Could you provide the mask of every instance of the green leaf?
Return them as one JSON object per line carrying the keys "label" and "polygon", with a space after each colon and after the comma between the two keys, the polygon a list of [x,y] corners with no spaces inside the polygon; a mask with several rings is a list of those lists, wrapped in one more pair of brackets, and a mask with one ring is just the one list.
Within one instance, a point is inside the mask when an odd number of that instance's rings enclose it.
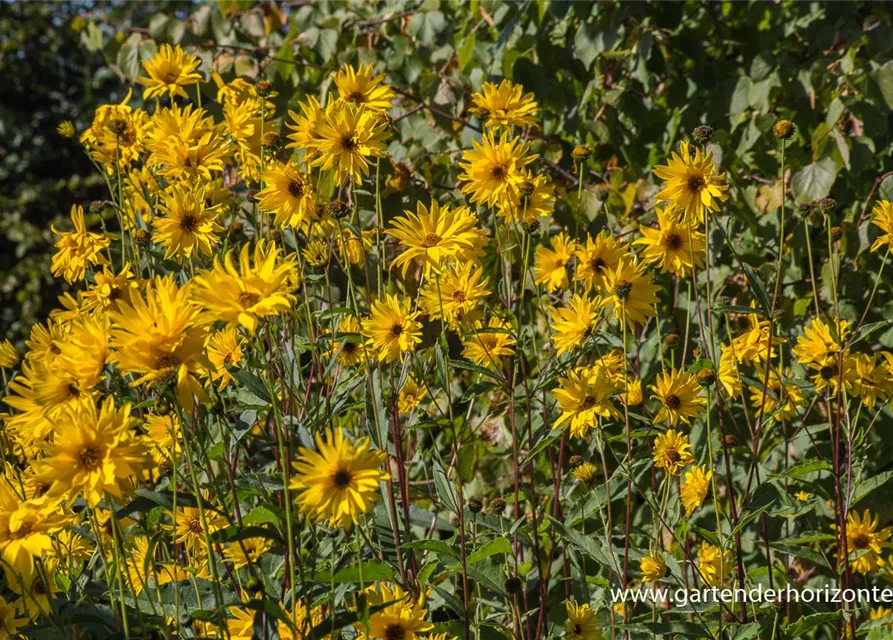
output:
{"label": "green leaf", "polygon": [[258,376],[244,369],[238,368],[234,368],[230,370],[234,377],[252,393],[257,397],[269,404],[271,400],[265,384]]}
{"label": "green leaf", "polygon": [[805,637],[806,632],[820,625],[836,621],[840,615],[840,611],[834,611],[832,612],[825,612],[817,613],[805,616],[798,619],[785,630],[784,638],[793,640],[797,640]]}
{"label": "green leaf", "polygon": [[893,476],[893,471],[885,471],[875,476],[865,479],[856,486],[851,503],[851,507],[855,505],[877,488],[887,483]]}
{"label": "green leaf", "polygon": [[454,486],[447,476],[440,462],[436,460],[433,470],[434,482],[437,495],[442,505],[454,513],[459,514],[458,501],[458,497]]}
{"label": "green leaf", "polygon": [[746,263],[741,263],[744,270],[749,284],[759,305],[763,309],[763,313],[767,318],[771,313],[771,301],[765,286],[762,281],[750,265]]}
{"label": "green leaf", "polygon": [[606,552],[598,544],[593,537],[585,536],[574,530],[567,527],[561,522],[546,514],[547,518],[561,537],[575,547],[606,567],[615,568]]}
{"label": "green leaf", "polygon": [[476,40],[475,34],[472,32],[466,36],[461,47],[458,52],[458,59],[460,70],[466,71],[469,63],[471,62],[474,51]]}
{"label": "green leaf", "polygon": [[319,583],[328,584],[332,582],[339,584],[358,584],[362,581],[367,584],[373,581],[393,581],[395,577],[394,570],[389,564],[382,562],[363,562],[361,577],[360,567],[356,564],[344,567],[336,571],[333,578],[329,570],[319,571],[310,576],[306,576],[306,579]]}
{"label": "green leaf", "polygon": [[825,461],[812,458],[808,458],[800,461],[790,467],[785,472],[770,475],[769,478],[799,478],[815,472],[829,470],[831,469],[830,465]]}
{"label": "green leaf", "polygon": [[500,554],[511,554],[512,551],[511,544],[507,538],[499,537],[491,540],[486,543],[467,557],[466,564],[471,565],[476,563],[493,555]]}
{"label": "green leaf", "polygon": [[125,42],[119,50],[116,59],[116,65],[124,77],[131,82],[135,80],[142,70],[139,53],[139,45],[142,38],[139,34],[133,33]]}
{"label": "green leaf", "polygon": [[804,203],[810,203],[828,196],[839,172],[836,164],[831,158],[826,158],[810,164],[793,174],[791,181],[791,190],[796,199]]}

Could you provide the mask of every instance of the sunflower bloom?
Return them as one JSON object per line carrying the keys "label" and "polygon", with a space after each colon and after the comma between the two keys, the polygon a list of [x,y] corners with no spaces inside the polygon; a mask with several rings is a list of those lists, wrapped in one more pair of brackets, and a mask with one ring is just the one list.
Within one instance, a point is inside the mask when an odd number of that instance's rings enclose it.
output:
{"label": "sunflower bloom", "polygon": [[[370,616],[369,621],[369,636],[373,638],[379,638],[387,640],[420,640],[420,634],[432,629],[433,625],[425,620],[428,611],[423,608],[421,596],[417,602],[405,591],[398,584],[391,587],[384,583],[377,583],[366,588],[365,593],[369,604],[373,606],[377,604],[391,603]],[[362,627],[358,622],[355,626]]]}
{"label": "sunflower bloom", "polygon": [[202,62],[198,57],[183,51],[178,44],[175,48],[165,43],[153,58],[142,63],[148,77],[138,77],[137,82],[146,86],[142,96],[144,100],[161,97],[168,94],[172,101],[175,96],[188,97],[183,87],[195,84],[201,81],[202,77],[196,70]]}
{"label": "sunflower bloom", "polygon": [[552,321],[553,336],[552,341],[558,356],[575,349],[587,338],[592,334],[595,328],[598,315],[599,300],[575,294],[571,299],[567,308],[550,307],[549,310]]}
{"label": "sunflower bloom", "polygon": [[514,84],[511,80],[505,79],[498,84],[487,82],[483,83],[481,92],[475,93],[471,96],[474,111],[483,120],[487,128],[536,126],[537,122],[536,117],[538,106],[532,93],[524,93],[522,86]]}
{"label": "sunflower bloom", "polygon": [[619,419],[621,415],[612,402],[610,397],[618,388],[601,369],[594,375],[582,368],[570,372],[568,378],[559,378],[560,387],[551,391],[562,413],[553,425],[553,429],[566,423],[572,437],[583,438],[593,429],[600,427],[601,419],[612,418]]}
{"label": "sunflower bloom", "polygon": [[523,169],[539,156],[526,155],[530,146],[517,139],[511,139],[506,132],[497,140],[492,133],[484,132],[482,143],[472,141],[473,149],[465,151],[459,164],[464,172],[459,176],[459,180],[466,183],[462,188],[463,193],[470,194],[471,203],[493,206],[521,197],[522,189],[527,177]]}
{"label": "sunflower bloom", "polygon": [[727,551],[722,551],[717,547],[706,542],[702,542],[698,550],[697,555],[698,562],[697,569],[699,575],[707,587],[719,587],[731,572],[732,562],[731,554]]}
{"label": "sunflower bloom", "polygon": [[692,272],[693,268],[703,268],[706,252],[706,236],[690,225],[676,221],[677,217],[672,214],[673,205],[671,204],[662,209],[656,209],[659,227],[658,229],[640,226],[643,237],[634,241],[633,245],[643,245],[642,259],[646,262],[658,265],[663,273],[672,273],[682,277]]}
{"label": "sunflower bloom", "polygon": [[718,202],[726,201],[728,187],[724,173],[717,173],[712,152],[705,155],[702,149],[681,141],[679,154],[673,153],[668,164],[656,166],[653,170],[656,176],[664,180],[663,189],[654,197],[659,201],[669,201],[676,205],[678,215],[690,224],[704,222],[706,212],[719,210]]}
{"label": "sunflower bloom", "polygon": [[797,338],[797,342],[792,351],[799,363],[807,365],[813,363],[825,363],[830,356],[836,359],[840,349],[840,344],[838,340],[845,340],[849,332],[849,321],[839,319],[835,320],[837,340],[832,334],[829,325],[819,318],[813,318],[810,323],[803,330],[803,335]]}
{"label": "sunflower bloom", "polygon": [[242,325],[252,334],[256,331],[259,319],[279,315],[290,310],[295,300],[292,293],[296,287],[292,274],[296,268],[293,256],[281,260],[279,248],[262,240],[256,244],[252,255],[249,244],[244,245],[239,254],[239,267],[235,266],[232,252],[227,253],[223,262],[215,258],[213,269],[201,271],[195,278],[196,287],[195,298],[214,319],[224,321],[230,326]]}
{"label": "sunflower bloom", "polygon": [[40,477],[50,485],[49,493],[72,500],[81,495],[91,507],[95,507],[108,494],[119,500],[132,493],[135,481],[143,477],[153,463],[149,446],[143,437],[133,433],[136,419],[132,417],[129,403],[117,410],[110,396],[98,408],[92,400],[83,401],[67,414],[68,427],[56,433],[54,442],[44,445],[45,457],[39,461]]}
{"label": "sunflower bloom", "polygon": [[[337,356],[338,363],[343,366],[354,366],[365,362],[366,355],[364,346],[359,338],[362,330],[360,323],[352,316],[342,316],[338,322],[337,333],[337,339],[332,340],[331,347],[325,356],[330,357]],[[331,334],[331,330],[326,330],[326,334]],[[343,334],[353,334],[348,336]]]}
{"label": "sunflower bloom", "polygon": [[358,523],[358,516],[371,510],[374,502],[380,494],[379,483],[389,478],[388,474],[379,469],[387,456],[384,452],[372,450],[369,438],[359,438],[355,443],[348,440],[343,430],[338,429],[316,437],[316,451],[301,447],[294,467],[297,473],[291,480],[290,488],[299,492],[296,501],[300,509],[314,521],[328,521],[331,526],[347,528]]}
{"label": "sunflower bloom", "polygon": [[705,466],[692,465],[689,471],[685,473],[684,480],[681,485],[681,499],[685,512],[686,517],[689,517],[700,505],[706,497],[710,487],[710,482],[713,475],[713,471],[707,471]]}
{"label": "sunflower bloom", "polygon": [[385,362],[401,360],[406,352],[415,350],[417,344],[421,343],[421,324],[417,319],[421,312],[412,312],[410,298],[400,298],[387,294],[384,299],[372,302],[370,316],[362,321],[362,334],[367,338],[366,346],[376,352],[379,358]]}
{"label": "sunflower bloom", "polygon": [[646,556],[644,556],[640,562],[640,569],[642,573],[642,578],[643,582],[655,583],[661,579],[666,575],[666,563],[662,554],[658,551],[652,551]]}
{"label": "sunflower bloom", "polygon": [[39,498],[21,501],[7,478],[1,478],[0,483],[0,556],[5,566],[22,567],[31,566],[35,557],[41,557],[53,548],[51,534],[59,531],[69,523],[53,504]]}
{"label": "sunflower bloom", "polygon": [[401,268],[404,278],[412,261],[417,260],[423,262],[425,278],[429,278],[432,272],[439,272],[446,261],[450,260],[467,261],[483,255],[483,248],[487,242],[486,232],[478,226],[478,218],[466,207],[455,208],[432,201],[430,208],[418,201],[416,213],[407,210],[404,217],[397,217],[391,223],[391,228],[384,233],[397,239],[406,249],[392,262],[391,266]]}
{"label": "sunflower bloom", "polygon": [[701,388],[694,376],[680,369],[675,369],[669,372],[658,373],[656,386],[649,386],[656,392],[651,397],[660,401],[663,405],[654,419],[655,424],[666,420],[671,426],[676,427],[680,421],[690,425],[690,418],[698,418],[704,410],[707,402],[700,394]]}
{"label": "sunflower bloom", "polygon": [[565,625],[565,637],[569,640],[603,640],[603,635],[599,629],[597,620],[595,615],[595,611],[591,609],[588,603],[579,605],[575,602],[568,600],[566,603],[567,621]]}
{"label": "sunflower bloom", "polygon": [[888,252],[893,245],[893,202],[883,200],[876,203],[871,214],[871,222],[883,232],[878,236],[871,246],[870,250],[875,251],[886,245],[888,246]]}
{"label": "sunflower bloom", "polygon": [[318,140],[315,145],[318,156],[310,164],[324,171],[333,170],[335,183],[340,186],[348,177],[358,184],[368,173],[373,159],[384,155],[385,124],[378,114],[350,103],[332,106],[324,111],[315,131]]}
{"label": "sunflower bloom", "polygon": [[510,333],[511,328],[508,323],[494,316],[490,319],[485,329],[478,320],[475,324],[472,334],[463,341],[463,357],[470,359],[479,366],[498,366],[501,361],[501,358],[514,355],[515,342]]}
{"label": "sunflower bloom", "polygon": [[537,246],[534,263],[535,284],[544,285],[548,293],[568,289],[569,283],[567,267],[575,252],[576,243],[563,232],[550,238],[551,249]]}
{"label": "sunflower bloom", "polygon": [[333,81],[338,89],[339,97],[343,100],[374,111],[389,110],[392,105],[392,100],[395,94],[393,90],[389,85],[382,83],[384,75],[375,75],[371,64],[365,65],[361,63],[357,70],[351,65],[347,65],[333,75]]}
{"label": "sunflower bloom", "polygon": [[[865,574],[875,571],[884,564],[881,554],[884,547],[888,546],[887,542],[893,533],[893,528],[888,527],[878,530],[879,516],[871,514],[866,508],[861,517],[857,511],[848,512],[846,536],[848,553],[853,554],[863,552],[860,556],[851,562],[851,569],[858,573]],[[839,559],[844,560],[842,547],[838,552]],[[837,529],[836,525],[831,525],[833,529]]]}
{"label": "sunflower bloom", "polygon": [[260,209],[274,214],[274,225],[283,228],[302,228],[308,224],[316,207],[316,198],[313,187],[308,177],[290,165],[280,163],[264,173],[263,180],[266,186],[257,194]]}
{"label": "sunflower bloom", "polygon": [[453,266],[436,279],[427,281],[421,291],[420,306],[431,319],[442,319],[453,329],[458,329],[460,325],[474,319],[473,315],[480,302],[491,293],[487,286],[490,278],[483,276],[483,270],[473,262],[466,262],[460,266]]}
{"label": "sunflower bloom", "polygon": [[195,377],[200,368],[209,364],[203,355],[208,329],[200,308],[192,299],[192,286],[178,287],[172,276],[159,277],[148,284],[144,294],[138,291],[132,292],[130,304],[119,304],[117,310],[108,313],[112,320],[111,343],[114,350],[110,358],[122,372],[142,374],[130,384],[135,387],[145,383],[175,382],[178,400],[185,407],[191,407],[194,395],[203,401],[207,399],[202,386]]}
{"label": "sunflower bloom", "polygon": [[244,358],[242,348],[245,342],[244,338],[239,335],[237,328],[228,326],[212,335],[207,346],[207,357],[213,367],[209,372],[211,380],[218,383],[220,391],[236,378],[227,370],[227,366],[238,367]]}
{"label": "sunflower bloom", "polygon": [[645,264],[632,261],[622,260],[615,270],[607,271],[606,276],[606,286],[608,293],[601,301],[600,306],[611,308],[616,318],[623,323],[624,328],[644,325],[647,319],[656,315],[655,306],[658,300],[655,293],[661,288],[653,284],[650,276],[646,274]]}
{"label": "sunflower bloom", "polygon": [[87,232],[83,208],[79,206],[72,206],[70,215],[74,228],[74,232],[62,232],[51,226],[52,232],[61,237],[55,244],[57,251],[52,260],[51,271],[55,277],[62,275],[70,284],[82,280],[85,276],[87,268],[97,265],[102,266],[110,264],[103,252],[108,248],[110,241],[108,235]]}
{"label": "sunflower bloom", "polygon": [[602,292],[607,291],[607,274],[616,269],[628,254],[624,245],[606,232],[602,230],[594,239],[588,235],[585,245],[578,245],[575,252],[578,261],[574,280],[582,281],[591,289],[595,288]]}
{"label": "sunflower bloom", "polygon": [[164,192],[157,207],[165,216],[154,219],[153,224],[156,231],[155,240],[167,249],[164,259],[169,259],[175,256],[179,259],[190,258],[195,250],[200,255],[210,255],[212,251],[212,243],[216,243],[223,228],[216,221],[220,211],[218,206],[206,207],[205,189],[175,186],[168,192]]}
{"label": "sunflower bloom", "polygon": [[19,356],[15,348],[7,338],[0,342],[0,368],[11,369],[18,363]]}
{"label": "sunflower bloom", "polygon": [[695,458],[689,450],[690,446],[687,435],[670,428],[666,433],[658,435],[655,439],[653,453],[655,467],[664,469],[669,475],[678,475],[682,467],[694,462]]}

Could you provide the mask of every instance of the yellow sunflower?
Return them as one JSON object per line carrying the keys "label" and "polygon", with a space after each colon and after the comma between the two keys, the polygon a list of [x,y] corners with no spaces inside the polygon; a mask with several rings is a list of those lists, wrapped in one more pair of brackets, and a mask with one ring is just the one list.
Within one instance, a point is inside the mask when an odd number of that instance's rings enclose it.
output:
{"label": "yellow sunflower", "polygon": [[207,372],[213,382],[218,382],[221,391],[231,382],[235,380],[234,376],[228,371],[227,366],[238,367],[244,358],[242,348],[245,342],[244,338],[240,335],[236,327],[228,326],[216,332],[210,337],[207,348],[207,358],[214,367]]}
{"label": "yellow sunflower", "polygon": [[[887,542],[893,533],[893,528],[887,527],[878,530],[879,516],[873,515],[866,509],[861,516],[855,510],[848,513],[846,533],[847,549],[850,554],[860,554],[858,558],[851,561],[851,569],[860,574],[865,574],[875,571],[884,564],[881,554],[884,547],[888,546]],[[838,552],[838,556],[843,560],[843,547]],[[833,529],[837,529],[836,525],[831,525]]]}
{"label": "yellow sunflower", "polygon": [[682,467],[694,462],[695,458],[689,450],[691,446],[686,435],[671,428],[665,433],[659,435],[654,439],[653,458],[655,467],[664,469],[669,475],[678,475]]}
{"label": "yellow sunflower", "polygon": [[686,517],[689,517],[700,505],[706,497],[710,487],[710,482],[713,475],[713,471],[708,471],[705,466],[692,465],[689,471],[686,472],[680,488],[681,499],[685,512]]}
{"label": "yellow sunflower", "polygon": [[350,103],[342,103],[331,106],[322,112],[322,116],[315,129],[316,142],[315,149],[318,155],[310,164],[321,169],[334,171],[335,184],[340,185],[348,178],[359,184],[369,172],[369,167],[373,159],[384,155],[385,122],[376,113]]}
{"label": "yellow sunflower", "polygon": [[[423,601],[421,595],[418,601],[414,601],[411,595],[405,591],[398,585],[391,587],[384,583],[378,583],[366,588],[365,592],[369,605],[373,606],[392,602],[369,617],[369,637],[384,640],[419,640],[419,634],[431,630],[434,626],[425,620],[428,611],[423,608]],[[355,627],[362,628],[360,623],[356,623]]]}
{"label": "yellow sunflower", "polygon": [[575,294],[571,299],[567,308],[549,307],[550,316],[552,320],[551,324],[553,332],[552,342],[558,356],[577,348],[581,343],[593,333],[598,317],[599,300]]}
{"label": "yellow sunflower", "polygon": [[506,132],[497,140],[492,133],[485,132],[481,143],[472,140],[473,149],[465,151],[459,164],[464,173],[460,174],[459,180],[465,183],[462,187],[462,192],[470,195],[470,202],[492,206],[520,199],[523,185],[528,180],[524,168],[539,156],[528,155],[529,145],[517,139],[510,139]]}
{"label": "yellow sunflower", "polygon": [[618,388],[601,368],[595,375],[584,369],[577,369],[569,372],[568,378],[559,378],[560,387],[552,391],[562,413],[553,425],[553,429],[566,423],[572,437],[584,438],[592,428],[599,428],[602,418],[620,418],[621,414],[612,403],[611,396]]}
{"label": "yellow sunflower", "polygon": [[257,194],[260,209],[274,214],[274,224],[282,228],[303,228],[309,223],[316,207],[316,196],[309,177],[288,164],[278,163],[264,173],[263,180],[266,186]]}
{"label": "yellow sunflower", "polygon": [[141,62],[149,77],[138,77],[137,82],[146,86],[142,96],[144,100],[161,97],[166,94],[172,99],[176,96],[184,98],[188,97],[183,87],[195,84],[201,81],[202,77],[196,70],[202,62],[198,57],[183,51],[179,45],[172,47],[165,43],[151,60]]}
{"label": "yellow sunflower", "polygon": [[668,165],[657,165],[652,171],[664,181],[663,188],[655,197],[657,201],[669,201],[676,205],[676,213],[689,224],[704,222],[706,211],[716,211],[719,207],[718,201],[725,201],[728,197],[727,193],[728,187],[724,173],[717,173],[712,152],[705,155],[700,148],[681,141],[679,154],[673,153]]}
{"label": "yellow sunflower", "polygon": [[472,333],[463,342],[463,357],[470,359],[476,364],[482,366],[499,366],[501,358],[514,355],[515,340],[511,336],[511,328],[508,323],[495,316],[490,318],[486,329],[476,320]]}
{"label": "yellow sunflower", "polygon": [[227,253],[222,264],[217,257],[211,270],[202,270],[195,278],[195,298],[214,319],[224,321],[230,326],[241,325],[252,333],[256,331],[259,319],[281,314],[290,310],[295,300],[292,292],[297,288],[293,277],[295,270],[294,256],[290,256],[280,259],[280,250],[273,244],[261,239],[255,246],[252,254],[250,245],[245,244],[239,254],[239,268],[235,265],[232,252]]}
{"label": "yellow sunflower", "polygon": [[680,421],[690,425],[690,418],[698,418],[704,410],[706,405],[706,398],[700,397],[701,388],[694,376],[680,369],[674,369],[669,372],[663,372],[658,374],[656,386],[650,386],[656,393],[650,397],[658,400],[662,403],[662,407],[654,419],[655,424],[664,421],[669,422],[675,428]]}
{"label": "yellow sunflower", "polygon": [[697,555],[698,562],[697,569],[700,577],[707,587],[719,587],[731,572],[732,560],[730,552],[720,550],[720,548],[703,541],[698,550]]}
{"label": "yellow sunflower", "polygon": [[504,79],[498,85],[484,81],[481,92],[472,94],[473,111],[483,120],[486,127],[493,128],[516,126],[520,127],[533,126],[537,124],[536,116],[538,111],[538,106],[533,93],[524,93],[522,86],[514,84],[511,80]]}
{"label": "yellow sunflower", "polygon": [[871,246],[871,251],[875,251],[886,245],[888,246],[888,252],[893,245],[893,202],[882,200],[876,203],[871,214],[871,222],[883,232],[877,237]]}
{"label": "yellow sunflower", "polygon": [[836,358],[840,350],[840,344],[838,340],[844,341],[849,333],[849,321],[836,319],[836,338],[831,333],[831,328],[821,318],[813,318],[809,324],[803,328],[803,335],[797,338],[797,342],[792,351],[800,364],[823,363],[831,356]]}
{"label": "yellow sunflower", "polygon": [[606,291],[607,283],[607,273],[616,269],[627,254],[626,247],[619,241],[605,231],[601,231],[594,239],[588,235],[585,245],[581,244],[576,247],[577,266],[575,276],[576,281],[584,281],[588,288]]}
{"label": "yellow sunflower", "polygon": [[361,438],[352,443],[346,436],[343,430],[338,429],[316,436],[316,450],[300,447],[297,461],[293,464],[296,474],[288,487],[298,492],[296,501],[301,510],[314,521],[328,521],[331,526],[349,528],[358,522],[358,516],[371,510],[374,502],[380,495],[380,482],[388,479],[388,474],[380,470],[386,456],[385,452],[372,450],[369,438]]}
{"label": "yellow sunflower", "polygon": [[658,300],[656,294],[660,287],[652,283],[652,277],[646,274],[646,268],[644,263],[623,259],[615,270],[607,270],[605,284],[608,294],[601,300],[600,307],[611,307],[615,317],[626,327],[634,328],[645,324],[648,318],[656,315],[655,306]]}
{"label": "yellow sunflower", "polygon": [[57,251],[52,259],[51,270],[52,274],[57,277],[62,275],[70,284],[81,280],[85,277],[87,268],[95,266],[104,266],[109,264],[107,257],[103,252],[107,250],[111,239],[105,234],[94,233],[87,231],[83,207],[72,205],[70,213],[71,220],[75,230],[71,232],[58,231],[55,227],[51,226],[52,233],[61,237],[55,244]]}
{"label": "yellow sunflower", "polygon": [[165,260],[175,256],[181,259],[190,258],[195,250],[200,254],[207,255],[212,254],[212,244],[217,242],[219,235],[224,229],[216,221],[221,210],[219,206],[206,207],[206,194],[204,188],[195,188],[176,185],[169,190],[163,193],[156,208],[166,216],[154,218],[153,223],[156,233],[154,237],[158,243],[167,248]]}
{"label": "yellow sunflower", "polygon": [[550,238],[551,249],[544,247],[537,247],[535,255],[534,266],[535,283],[545,285],[546,291],[550,293],[568,288],[569,284],[567,268],[575,252],[576,243],[563,232]]}
{"label": "yellow sunflower", "polygon": [[649,582],[653,583],[657,582],[666,575],[666,563],[662,554],[658,551],[651,551],[649,554],[643,557],[640,562],[640,569],[642,573],[642,578],[643,582]]}
{"label": "yellow sunflower", "polygon": [[421,343],[421,324],[417,319],[421,312],[411,312],[412,303],[409,298],[400,299],[396,296],[387,294],[383,300],[377,300],[372,303],[370,316],[362,321],[362,334],[367,338],[366,345],[370,348],[385,362],[401,360],[406,352],[415,350],[417,344]]}
{"label": "yellow sunflower", "polygon": [[587,602],[581,605],[569,600],[566,603],[567,621],[565,625],[565,637],[569,640],[603,640],[603,635],[599,629],[597,620],[594,611]]}
{"label": "yellow sunflower", "polygon": [[426,282],[421,291],[420,306],[430,318],[443,320],[454,330],[475,319],[475,312],[479,305],[491,292],[487,287],[490,278],[483,276],[483,269],[473,262],[466,262],[460,265],[453,265],[434,279]]}
{"label": "yellow sunflower", "polygon": [[339,97],[343,100],[371,110],[389,110],[395,93],[389,85],[382,83],[384,75],[375,75],[371,64],[365,65],[361,63],[357,70],[351,65],[347,65],[333,75],[333,80],[338,90]]}
{"label": "yellow sunflower", "polygon": [[678,217],[672,214],[675,205],[668,204],[664,209],[656,208],[659,229],[639,226],[643,236],[632,243],[645,246],[641,256],[647,263],[658,264],[663,273],[671,273],[684,276],[692,272],[693,266],[700,269],[704,263],[706,243],[705,236],[692,226],[678,221]]}

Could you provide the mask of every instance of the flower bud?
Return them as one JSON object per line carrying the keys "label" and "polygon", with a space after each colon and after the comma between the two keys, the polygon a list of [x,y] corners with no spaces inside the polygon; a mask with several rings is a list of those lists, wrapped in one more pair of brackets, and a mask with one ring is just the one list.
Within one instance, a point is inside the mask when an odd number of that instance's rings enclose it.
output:
{"label": "flower bud", "polygon": [[508,594],[518,594],[522,591],[523,585],[521,579],[516,576],[510,576],[505,582],[505,589]]}
{"label": "flower bud", "polygon": [[693,140],[697,143],[702,145],[710,141],[715,133],[713,128],[708,125],[701,125],[694,128],[691,135]]}
{"label": "flower bud", "polygon": [[506,501],[501,498],[496,498],[491,501],[489,505],[489,512],[495,515],[500,515],[504,510],[506,506]]}
{"label": "flower bud", "polygon": [[261,143],[264,148],[268,150],[275,149],[279,147],[281,142],[281,138],[278,132],[273,131],[269,131],[264,133],[261,139]]}
{"label": "flower bud", "polygon": [[135,242],[139,245],[144,247],[149,245],[152,240],[152,234],[150,230],[144,229],[135,229],[132,234]]}
{"label": "flower bud", "polygon": [[671,347],[675,347],[680,341],[680,336],[675,333],[669,333],[664,339],[665,344]]}
{"label": "flower bud", "polygon": [[835,241],[839,240],[843,235],[841,227],[835,226],[830,229],[831,238]]}
{"label": "flower bud", "polygon": [[706,388],[712,387],[714,385],[716,378],[715,372],[711,369],[705,368],[699,371],[696,377],[699,385]]}
{"label": "flower bud", "polygon": [[617,282],[614,288],[613,293],[620,299],[624,301],[628,298],[632,290],[632,283],[629,281],[624,279]]}
{"label": "flower bud", "polygon": [[572,154],[573,158],[577,160],[584,160],[588,158],[592,153],[591,149],[587,146],[583,145],[578,145],[573,149]]}
{"label": "flower bud", "polygon": [[780,120],[774,125],[773,132],[776,138],[784,140],[788,140],[794,135],[796,128],[794,124],[789,120],[784,119]]}
{"label": "flower bud", "polygon": [[350,210],[347,204],[339,199],[330,201],[327,205],[327,213],[337,220],[347,216]]}
{"label": "flower bud", "polygon": [[270,95],[273,91],[274,87],[269,81],[265,80],[260,80],[255,83],[255,89],[258,95],[262,97],[266,97]]}
{"label": "flower bud", "polygon": [[568,462],[570,467],[573,468],[579,466],[583,461],[582,457],[578,455],[574,455],[570,457]]}
{"label": "flower bud", "polygon": [[479,513],[483,508],[483,504],[481,500],[477,498],[473,498],[468,501],[468,509],[473,513]]}

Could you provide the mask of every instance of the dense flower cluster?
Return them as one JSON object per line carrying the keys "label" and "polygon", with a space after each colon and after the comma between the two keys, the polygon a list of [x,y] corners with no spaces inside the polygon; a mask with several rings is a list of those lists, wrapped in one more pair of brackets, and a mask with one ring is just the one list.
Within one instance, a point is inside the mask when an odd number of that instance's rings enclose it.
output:
{"label": "dense flower cluster", "polygon": [[[588,148],[573,154],[579,177],[557,176],[534,149],[540,105],[513,81],[484,82],[468,108],[480,132],[458,156],[458,185],[404,201],[403,211],[385,211],[380,194],[407,185],[413,172],[388,154],[398,94],[373,64],[348,65],[333,73],[326,100],[297,95],[295,110],[278,113],[272,84],[213,76],[218,95],[213,109],[189,98],[206,79],[199,57],[167,44],[144,64],[143,94],[101,107],[79,140],[111,187],[109,206],[71,207],[71,229],[51,229],[58,238],[51,272],[73,286],[45,322],[34,327],[22,358],[8,341],[0,345],[8,412],[3,417],[4,478],[0,482],[0,544],[5,578],[0,617],[3,638],[58,616],[60,600],[102,597],[132,638],[156,628],[165,637],[255,638],[260,620],[278,625],[279,638],[322,637],[351,624],[362,638],[439,640],[495,627],[521,638],[538,629],[580,640],[608,638],[626,619],[652,621],[666,612],[610,606],[607,586],[753,584],[739,531],[767,515],[822,513],[826,570],[842,576],[893,577],[892,530],[870,511],[841,508],[841,495],[756,496],[772,472],[792,494],[810,473],[841,473],[841,450],[804,461],[791,459],[787,445],[825,429],[832,446],[866,437],[893,397],[893,353],[871,345],[861,319],[840,307],[835,287],[810,276],[814,314],[798,324],[783,321],[778,276],[773,294],[740,259],[717,271],[717,252],[738,257],[718,218],[733,190],[707,142],[681,142],[666,163],[653,167],[658,187],[653,208],[639,222],[582,215]],[[886,261],[893,239],[893,203],[879,200],[869,218],[881,233],[870,248]],[[474,465],[486,447],[499,448],[511,475],[482,481]],[[778,556],[768,572],[808,570]],[[459,625],[435,624],[434,608],[448,610]],[[775,261],[786,260],[783,212]],[[738,614],[730,609],[711,619],[712,629]],[[767,468],[773,447],[781,447],[781,466]],[[648,511],[651,520],[631,519],[632,504]],[[560,201],[574,214],[570,222],[555,213]],[[827,277],[837,279],[830,240]],[[776,127],[780,145],[788,144],[789,130]]]}

